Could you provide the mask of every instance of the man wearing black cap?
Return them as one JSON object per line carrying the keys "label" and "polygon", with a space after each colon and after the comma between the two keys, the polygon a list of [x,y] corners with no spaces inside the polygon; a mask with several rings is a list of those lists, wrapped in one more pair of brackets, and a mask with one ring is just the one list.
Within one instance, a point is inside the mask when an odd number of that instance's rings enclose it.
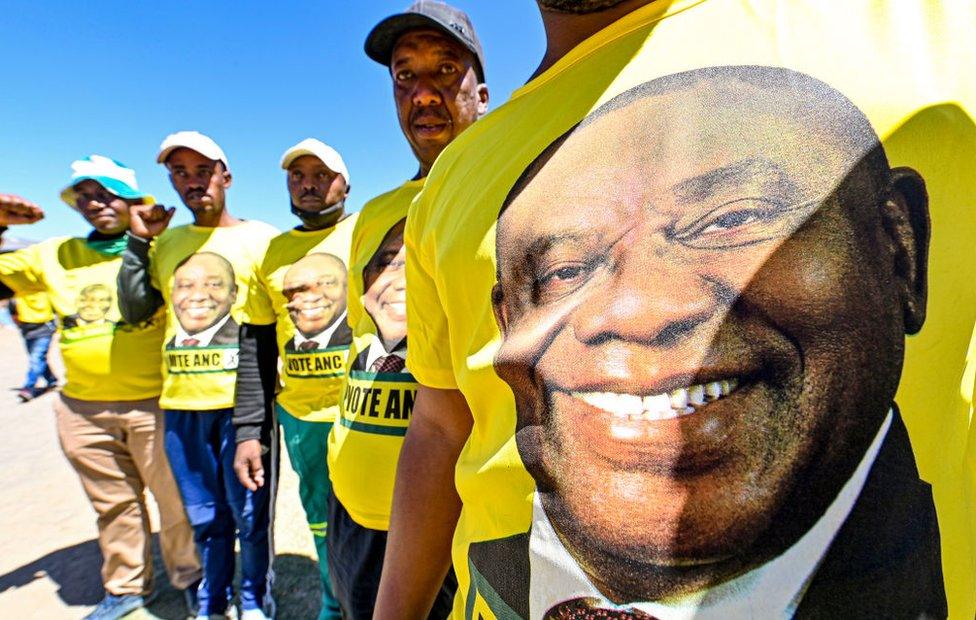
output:
{"label": "man wearing black cap", "polygon": [[[365,48],[369,57],[390,68],[400,126],[418,161],[419,169],[411,181],[370,201],[362,210],[353,233],[348,276],[348,317],[353,337],[339,417],[329,436],[329,468],[333,486],[329,499],[329,555],[333,588],[345,618],[372,617],[386,545],[394,477],[400,448],[409,422],[417,385],[405,364],[406,338],[385,333],[380,327],[405,320],[406,291],[403,285],[403,226],[409,204],[423,186],[426,175],[442,150],[486,111],[489,92],[484,83],[484,62],[481,47],[467,14],[445,4],[424,0],[380,22],[367,37]],[[450,613],[456,583],[453,575],[433,575],[431,588],[440,588],[430,617],[444,618]]]}

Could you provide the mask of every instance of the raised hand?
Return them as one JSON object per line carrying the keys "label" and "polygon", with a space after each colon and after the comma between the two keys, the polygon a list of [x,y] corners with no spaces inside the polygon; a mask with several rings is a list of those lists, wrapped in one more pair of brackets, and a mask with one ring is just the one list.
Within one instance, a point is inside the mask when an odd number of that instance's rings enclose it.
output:
{"label": "raised hand", "polygon": [[5,226],[23,224],[30,224],[38,221],[44,218],[44,211],[37,205],[19,196],[10,194],[0,194],[0,226]]}
{"label": "raised hand", "polygon": [[129,206],[130,218],[130,231],[133,235],[147,240],[156,237],[166,229],[176,210],[176,207],[168,207],[158,204],[152,205],[133,205]]}

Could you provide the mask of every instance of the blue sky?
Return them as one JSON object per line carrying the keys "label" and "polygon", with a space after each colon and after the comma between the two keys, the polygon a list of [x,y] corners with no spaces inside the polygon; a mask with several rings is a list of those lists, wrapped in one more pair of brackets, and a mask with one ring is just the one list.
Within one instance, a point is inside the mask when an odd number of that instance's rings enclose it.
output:
{"label": "blue sky", "polygon": [[[283,229],[293,225],[278,157],[286,148],[306,137],[317,137],[336,147],[343,155],[352,176],[351,210],[358,210],[366,200],[414,175],[417,166],[396,122],[389,73],[362,53],[364,36],[381,18],[404,9],[410,0],[267,2],[147,3],[115,0],[88,3],[64,2],[18,3],[5,9],[0,47],[0,192],[21,194],[44,206],[48,218],[30,227],[18,227],[12,234],[35,239],[88,231],[82,219],[59,200],[58,194],[69,178],[71,161],[94,152],[110,156],[136,169],[141,187],[166,205],[178,205],[177,224],[189,221],[189,215],[170,186],[164,168],[154,162],[158,145],[169,132],[191,128],[211,135],[226,151],[235,178],[227,203],[236,216],[263,220]],[[498,107],[533,72],[544,50],[544,33],[533,0],[455,0],[454,4],[470,13],[485,48],[491,107]]]}

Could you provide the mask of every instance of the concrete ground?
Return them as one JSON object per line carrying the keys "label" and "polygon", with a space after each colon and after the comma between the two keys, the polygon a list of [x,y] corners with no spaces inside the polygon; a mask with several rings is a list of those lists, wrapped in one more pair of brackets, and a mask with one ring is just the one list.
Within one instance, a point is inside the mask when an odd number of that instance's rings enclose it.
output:
{"label": "concrete ground", "polygon": [[[21,385],[26,369],[26,354],[18,331],[0,327],[0,428],[4,429],[0,441],[0,617],[21,619],[83,618],[103,596],[99,574],[101,558],[97,542],[96,517],[75,474],[61,453],[55,428],[52,404],[57,394],[47,394],[22,405],[12,391]],[[315,551],[298,496],[296,475],[283,454],[275,523],[276,581],[274,590],[279,610],[278,618],[314,618],[319,612],[320,596]],[[147,610],[131,614],[128,619],[184,619],[182,596],[169,585],[156,549],[156,588],[159,595]],[[61,377],[59,357],[55,350],[50,357]]]}

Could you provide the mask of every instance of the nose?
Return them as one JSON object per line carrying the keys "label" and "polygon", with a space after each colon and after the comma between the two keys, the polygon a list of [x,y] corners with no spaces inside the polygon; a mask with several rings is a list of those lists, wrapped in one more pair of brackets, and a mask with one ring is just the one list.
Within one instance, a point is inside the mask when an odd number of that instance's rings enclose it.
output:
{"label": "nose", "polygon": [[624,238],[618,245],[613,260],[612,274],[603,285],[595,287],[577,309],[572,321],[577,340],[591,344],[597,344],[615,339],[668,348],[680,344],[697,332],[699,327],[727,305],[712,284],[697,274],[693,265],[679,263],[659,254],[650,239]]}
{"label": "nose", "polygon": [[426,107],[440,105],[443,101],[440,93],[431,80],[420,78],[417,82],[412,95],[413,104],[418,107]]}

